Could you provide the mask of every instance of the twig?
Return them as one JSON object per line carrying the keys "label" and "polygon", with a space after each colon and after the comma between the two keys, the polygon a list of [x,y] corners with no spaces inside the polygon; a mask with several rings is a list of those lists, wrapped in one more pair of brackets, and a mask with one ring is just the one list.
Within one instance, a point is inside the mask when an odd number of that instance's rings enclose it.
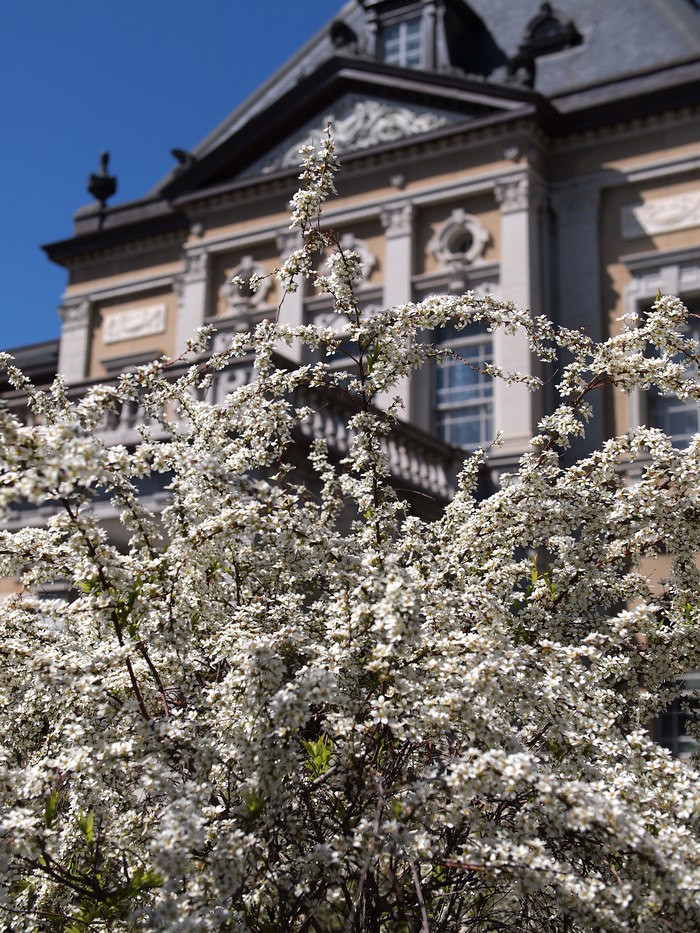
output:
{"label": "twig", "polygon": [[409,863],[413,877],[416,894],[421,911],[422,925],[421,929],[422,933],[430,933],[430,928],[429,921],[425,905],[419,876],[414,859],[408,858]]}

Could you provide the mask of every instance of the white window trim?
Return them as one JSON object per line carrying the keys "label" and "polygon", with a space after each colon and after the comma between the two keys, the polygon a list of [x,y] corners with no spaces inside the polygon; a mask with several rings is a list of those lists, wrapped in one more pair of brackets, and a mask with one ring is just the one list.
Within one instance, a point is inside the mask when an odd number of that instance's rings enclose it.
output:
{"label": "white window trim", "polygon": [[[658,293],[677,296],[686,301],[700,298],[700,249],[695,249],[688,251],[648,254],[621,258],[633,274],[633,279],[624,289],[624,309],[626,314],[643,312],[652,305]],[[628,420],[630,429],[643,426],[647,423],[647,401],[645,392],[638,390],[630,393],[628,400]]]}
{"label": "white window trim", "polygon": [[[423,67],[425,60],[425,51],[423,45],[423,38],[422,19],[419,13],[394,22],[387,22],[382,25],[379,41],[380,46],[381,60],[387,63],[405,67],[419,68]],[[418,35],[420,40],[419,53],[419,60],[415,63],[408,64],[408,54],[407,43],[409,26],[418,23]],[[395,27],[398,31],[398,57],[389,59],[386,55],[385,43],[386,39],[386,31]]]}
{"label": "white window trim", "polygon": [[[433,433],[439,437],[438,424],[441,415],[451,412],[480,412],[481,438],[476,444],[467,446],[463,449],[473,449],[490,443],[491,438],[487,436],[488,431],[486,425],[490,425],[490,433],[494,431],[495,405],[495,396],[493,380],[489,379],[488,386],[490,390],[486,396],[471,400],[439,404],[437,398],[437,375],[440,364],[435,364],[432,376],[432,409]],[[436,345],[453,350],[459,356],[465,348],[488,344],[488,356],[493,363],[495,359],[495,348],[493,335],[485,331],[468,335],[460,331],[450,340],[436,340]],[[449,437],[441,438],[449,443],[455,443]],[[455,360],[455,365],[459,365],[459,360]],[[466,362],[460,365],[468,366]]]}

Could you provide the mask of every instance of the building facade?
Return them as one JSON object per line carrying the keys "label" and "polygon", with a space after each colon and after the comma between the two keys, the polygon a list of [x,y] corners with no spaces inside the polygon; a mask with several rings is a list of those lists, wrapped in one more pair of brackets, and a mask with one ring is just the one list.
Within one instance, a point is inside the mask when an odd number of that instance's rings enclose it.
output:
{"label": "building facade", "polygon": [[[469,288],[505,298],[600,338],[614,332],[621,313],[649,305],[659,289],[695,302],[700,291],[700,17],[692,0],[619,0],[565,0],[558,6],[527,0],[349,0],[332,21],[190,153],[173,150],[177,165],[141,200],[107,207],[111,181],[105,165],[91,183],[96,202],[76,214],[73,236],[44,247],[50,258],[67,269],[57,367],[73,385],[111,378],[122,369],[164,353],[177,356],[197,326],[214,321],[220,333],[242,329],[275,312],[281,297],[272,278],[253,296],[230,286],[231,277],[270,272],[296,243],[287,218],[289,198],[297,186],[299,148],[331,125],[342,165],[337,197],[329,205],[325,219],[364,259],[362,298],[368,309]],[[496,428],[505,433],[504,459],[511,460],[525,448],[541,412],[531,395],[481,378],[467,367],[447,365],[404,386],[406,422],[449,443],[468,448],[491,441]],[[655,399],[609,398],[591,441],[653,419],[681,439],[698,429],[697,412]],[[526,345],[519,339],[473,331],[441,336],[465,358],[527,372],[532,365]],[[302,291],[286,296],[281,314],[290,324],[327,319],[326,299]]]}

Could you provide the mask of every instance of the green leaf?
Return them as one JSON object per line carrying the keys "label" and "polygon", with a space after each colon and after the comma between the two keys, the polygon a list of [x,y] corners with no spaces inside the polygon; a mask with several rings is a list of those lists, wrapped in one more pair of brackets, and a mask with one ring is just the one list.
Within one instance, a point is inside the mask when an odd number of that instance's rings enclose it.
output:
{"label": "green leaf", "polygon": [[247,807],[248,811],[246,823],[248,827],[252,826],[257,820],[266,807],[266,799],[254,792],[249,794],[243,794],[243,800]]}
{"label": "green leaf", "polygon": [[45,825],[47,829],[51,829],[53,827],[57,813],[60,798],[60,794],[58,790],[54,790],[47,798],[45,808]]}
{"label": "green leaf", "polygon": [[79,828],[89,848],[92,847],[94,839],[94,833],[93,829],[94,825],[94,814],[92,810],[86,815],[81,813],[77,818]]}
{"label": "green leaf", "polygon": [[302,740],[302,743],[309,756],[309,760],[305,763],[308,770],[316,777],[325,773],[329,768],[332,755],[333,744],[331,739],[322,734],[318,740],[314,742],[309,740]]}

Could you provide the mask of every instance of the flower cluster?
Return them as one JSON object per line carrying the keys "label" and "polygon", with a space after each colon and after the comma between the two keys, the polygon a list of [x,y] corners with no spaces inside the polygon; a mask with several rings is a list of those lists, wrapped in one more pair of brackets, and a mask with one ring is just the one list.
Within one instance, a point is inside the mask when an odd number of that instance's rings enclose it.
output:
{"label": "flower cluster", "polygon": [[[293,200],[293,221],[304,241],[279,272],[287,291],[329,250],[336,251],[318,285],[333,296],[354,350],[347,374],[320,362],[290,370],[274,365],[280,340],[333,347],[336,331],[264,322],[221,353],[203,354],[208,332],[193,341],[190,368],[159,361],[72,401],[62,382],[40,393],[4,358],[0,361],[35,413],[30,426],[0,407],[0,576],[18,583],[0,607],[0,914],[6,930],[350,931],[640,933],[700,929],[700,785],[694,764],[676,761],[652,740],[645,727],[679,692],[678,677],[700,662],[700,438],[681,451],[656,429],[636,429],[578,460],[562,457],[572,436],[584,434],[591,393],[609,385],[627,392],[651,387],[697,400],[698,347],[682,334],[687,312],[675,298],[660,298],[650,313],[601,345],[490,297],[444,297],[364,315],[352,289],[359,265],[320,224],[321,205],[333,190],[333,141],[305,151],[304,187]],[[517,469],[488,499],[476,495],[484,453],[468,458],[455,496],[440,519],[429,524],[411,516],[393,488],[382,441],[392,429],[396,407],[376,408],[400,379],[443,352],[419,337],[448,323],[459,328],[475,322],[525,333],[541,360],[561,359],[561,404],[544,422]],[[313,416],[313,390],[338,392],[351,401],[349,456],[339,463],[319,438],[307,454],[308,482],[301,483],[299,425]],[[101,426],[117,407],[137,404],[145,415],[139,446],[106,447]],[[257,378],[214,403],[207,396],[215,375],[254,351]],[[670,555],[665,587],[653,589],[641,568],[659,555]],[[492,375],[536,388],[536,380],[493,369]]]}

